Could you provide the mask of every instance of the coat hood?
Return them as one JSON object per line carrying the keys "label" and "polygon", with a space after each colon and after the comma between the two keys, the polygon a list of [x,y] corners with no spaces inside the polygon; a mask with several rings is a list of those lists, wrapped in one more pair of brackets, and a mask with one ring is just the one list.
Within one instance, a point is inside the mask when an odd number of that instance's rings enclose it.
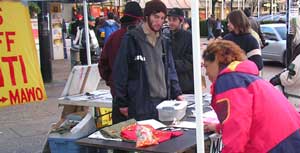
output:
{"label": "coat hood", "polygon": [[231,63],[226,67],[222,70],[221,71],[219,75],[220,75],[233,72],[237,72],[246,73],[254,75],[258,75],[259,73],[258,69],[255,63],[249,60],[244,60],[246,61],[235,61]]}
{"label": "coat hood", "polygon": [[[249,60],[244,60],[246,61],[234,61],[232,62],[224,68],[221,71],[218,75],[218,78],[222,75],[234,72],[245,73],[258,76],[259,75],[259,71],[255,63]],[[217,78],[211,85],[210,88],[211,94],[214,95],[215,87]]]}
{"label": "coat hood", "polygon": [[137,39],[141,39],[145,41],[146,41],[146,35],[145,35],[141,25],[140,25],[136,27],[131,30],[130,29],[128,33],[133,36]]}
{"label": "coat hood", "polygon": [[116,21],[112,19],[108,19],[107,21],[106,19],[104,26],[113,26],[117,25],[117,22]]}

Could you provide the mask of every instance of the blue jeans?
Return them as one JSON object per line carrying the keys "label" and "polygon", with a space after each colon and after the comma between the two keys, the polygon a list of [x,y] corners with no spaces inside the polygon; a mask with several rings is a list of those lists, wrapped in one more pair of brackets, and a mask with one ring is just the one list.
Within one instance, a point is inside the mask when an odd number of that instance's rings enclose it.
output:
{"label": "blue jeans", "polygon": [[208,39],[207,37],[208,40],[212,38],[214,38],[213,32],[211,27],[208,27]]}

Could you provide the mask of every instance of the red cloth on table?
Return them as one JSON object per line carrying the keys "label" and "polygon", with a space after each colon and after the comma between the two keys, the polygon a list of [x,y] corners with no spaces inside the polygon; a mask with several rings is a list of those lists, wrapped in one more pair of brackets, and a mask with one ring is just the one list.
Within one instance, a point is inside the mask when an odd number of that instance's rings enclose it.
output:
{"label": "red cloth on table", "polygon": [[[159,143],[166,141],[172,138],[172,137],[176,137],[181,135],[184,133],[181,131],[167,131],[157,130],[152,127],[153,126],[147,125],[142,125],[145,126],[152,130],[154,137],[158,138]],[[137,140],[136,132],[137,124],[133,124],[133,125],[128,126],[121,130],[121,137],[128,140],[135,141]]]}

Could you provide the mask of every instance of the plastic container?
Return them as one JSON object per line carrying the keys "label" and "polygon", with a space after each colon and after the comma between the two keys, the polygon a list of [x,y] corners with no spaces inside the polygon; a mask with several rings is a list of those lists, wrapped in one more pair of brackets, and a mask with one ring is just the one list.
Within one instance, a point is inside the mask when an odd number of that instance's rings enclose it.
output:
{"label": "plastic container", "polygon": [[48,138],[48,142],[50,147],[51,153],[86,153],[89,151],[86,148],[82,147],[74,142],[78,139],[66,138]]}
{"label": "plastic container", "polygon": [[53,133],[49,134],[48,139],[49,144],[51,152],[52,153],[83,153],[87,152],[87,149],[85,149],[79,145],[74,142],[81,138],[85,137],[95,132],[96,131],[96,127],[95,122],[91,114],[89,112],[81,121],[68,132],[64,133],[65,134]]}
{"label": "plastic container", "polygon": [[88,114],[75,126],[69,132],[63,133],[65,134],[53,133],[49,134],[48,138],[64,138],[64,139],[68,138],[73,139],[78,139],[87,136],[92,133],[96,131],[96,127],[95,122],[91,114],[90,113],[86,113]]}
{"label": "plastic container", "polygon": [[175,118],[177,121],[182,119],[185,115],[186,113],[187,103],[189,102],[185,101],[180,101],[166,100],[168,101],[164,101],[158,105],[157,105],[156,109],[158,110],[159,120],[162,121],[174,121]]}

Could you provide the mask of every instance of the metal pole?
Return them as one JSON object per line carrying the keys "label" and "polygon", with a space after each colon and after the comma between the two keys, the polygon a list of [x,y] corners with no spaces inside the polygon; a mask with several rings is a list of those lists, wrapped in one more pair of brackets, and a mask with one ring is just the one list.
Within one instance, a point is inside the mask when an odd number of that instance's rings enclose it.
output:
{"label": "metal pole", "polygon": [[260,15],[260,0],[258,0],[257,15],[259,18]]}
{"label": "metal pole", "polygon": [[223,19],[224,15],[224,0],[222,0],[221,7],[221,21]]}
{"label": "metal pole", "polygon": [[[277,14],[277,6],[278,2],[277,4],[276,0],[274,0],[275,3],[273,7],[274,13],[275,14]],[[275,7],[275,8],[274,9],[274,7]]]}
{"label": "metal pole", "polygon": [[91,65],[91,60],[90,47],[89,34],[88,19],[87,4],[86,0],[83,0],[83,4],[84,20],[84,28],[85,32],[86,44],[86,49],[87,59],[88,65]]}
{"label": "metal pole", "polygon": [[211,11],[212,7],[211,9],[212,4],[211,6],[212,1],[210,0],[209,1],[209,5],[208,3],[209,7],[208,5],[209,9],[209,15],[213,14],[212,13],[212,9]]}
{"label": "metal pole", "polygon": [[195,87],[194,85],[195,95],[196,123],[196,132],[197,148],[197,152],[200,153],[204,153],[205,149],[204,148],[204,140],[203,119],[202,98],[202,88],[201,71],[201,57],[200,42],[200,38],[199,17],[199,1],[197,0],[193,0],[192,3],[191,9],[192,17],[192,30],[193,36],[192,34],[193,40],[193,57],[194,77]]}
{"label": "metal pole", "polygon": [[287,21],[288,23],[286,24],[287,28],[287,32],[286,36],[287,34],[286,47],[286,59],[288,62],[291,56],[291,48],[292,42],[291,44],[292,40],[292,34],[290,30],[291,26],[290,28],[291,24],[290,26],[290,15],[291,17],[290,12],[291,14],[290,9],[291,9],[290,6],[290,1],[292,0],[287,0],[287,6],[286,4],[287,8]]}
{"label": "metal pole", "polygon": [[245,8],[245,2],[246,1],[242,0],[242,5],[243,11]]}
{"label": "metal pole", "polygon": [[290,64],[293,52],[292,44],[293,38],[296,33],[296,27],[295,27],[297,22],[295,21],[299,19],[299,1],[293,0],[287,0],[287,30],[287,38],[286,49],[287,47],[286,53],[286,57],[287,67]]}
{"label": "metal pole", "polygon": [[212,0],[210,0],[210,10],[211,14],[214,14],[213,9],[213,5]]}
{"label": "metal pole", "polygon": [[205,4],[206,16],[206,21],[208,18],[208,7],[207,0],[205,0]]}
{"label": "metal pole", "polygon": [[50,25],[49,18],[49,3],[45,1],[40,1],[39,0],[38,5],[41,9],[41,11],[38,15],[38,31],[39,41],[40,65],[42,76],[44,82],[52,82],[52,71],[51,52],[52,51],[51,48],[52,48],[50,44],[52,44],[51,39],[50,28],[49,23]]}
{"label": "metal pole", "polygon": [[271,14],[271,18],[273,21],[273,0],[271,0],[271,4],[270,8]]}
{"label": "metal pole", "polygon": [[240,9],[240,1],[238,0],[238,9]]}

